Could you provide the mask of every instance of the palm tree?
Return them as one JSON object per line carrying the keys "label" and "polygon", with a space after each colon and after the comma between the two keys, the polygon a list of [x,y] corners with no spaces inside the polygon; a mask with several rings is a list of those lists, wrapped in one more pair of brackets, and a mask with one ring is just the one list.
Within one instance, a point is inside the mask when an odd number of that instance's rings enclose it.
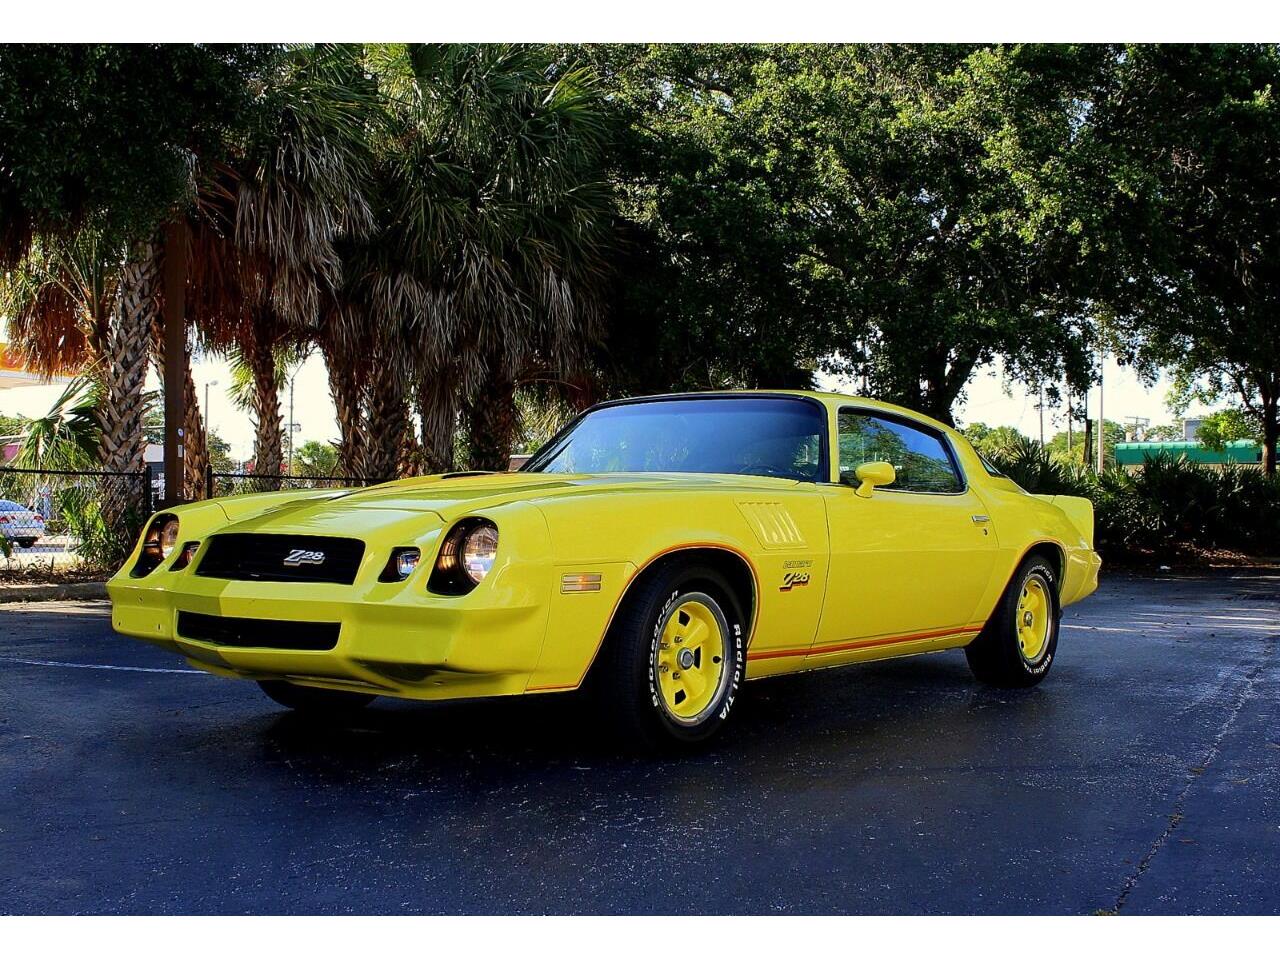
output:
{"label": "palm tree", "polygon": [[98,415],[101,399],[101,383],[92,376],[81,374],[69,383],[45,415],[26,420],[22,441],[11,465],[20,468],[41,470],[76,471],[95,468],[99,443],[100,425]]}
{"label": "palm tree", "polygon": [[[141,471],[144,448],[141,429],[142,385],[145,373],[147,337],[139,339],[128,324],[137,322],[141,307],[121,314],[122,298],[120,249],[99,231],[86,230],[69,238],[36,237],[24,259],[0,282],[0,311],[10,316],[10,337],[23,357],[45,375],[89,369],[102,384],[98,416],[100,462],[105,470]],[[140,283],[148,273],[138,260],[133,269]]]}
{"label": "palm tree", "polygon": [[[143,423],[146,401],[143,392],[153,311],[154,247],[149,245],[122,268],[121,247],[101,231],[86,229],[72,236],[46,235],[35,238],[23,260],[0,281],[0,311],[10,316],[10,335],[21,356],[47,375],[84,370],[97,386],[86,394],[94,404],[95,463],[105,471],[141,474],[145,467]],[[105,478],[98,493],[101,519],[111,530],[126,531],[126,519],[137,514],[138,485]],[[62,423],[61,410],[73,399],[67,391],[54,409],[58,416],[41,418],[27,436],[26,459],[47,464],[52,451],[68,449],[55,426]],[[77,421],[83,427],[85,402],[76,401]],[[76,434],[81,441],[90,435],[81,430]],[[84,460],[75,469],[90,465]]]}
{"label": "palm tree", "polygon": [[276,363],[277,351],[318,338],[323,318],[333,313],[343,274],[337,245],[347,237],[361,238],[372,230],[373,216],[364,194],[369,165],[368,132],[379,121],[376,91],[361,69],[358,47],[321,45],[282,50],[252,116],[247,135],[202,191],[198,218],[194,221],[192,309],[206,347],[219,352],[237,349],[253,376],[255,425],[255,472],[275,477],[282,472],[282,431]]}
{"label": "palm tree", "polygon": [[374,48],[370,55],[395,120],[381,153],[384,231],[379,235],[364,300],[370,315],[376,370],[369,425],[372,441],[384,447],[374,464],[386,467],[401,442],[406,400],[411,394],[419,415],[421,456],[428,471],[452,466],[456,424],[467,417],[471,467],[504,470],[518,426],[515,387],[534,369],[549,369],[562,376],[581,370],[598,331],[599,300],[612,207],[599,170],[605,132],[600,100],[590,76],[579,70],[556,71],[544,49],[524,44],[390,45]]}

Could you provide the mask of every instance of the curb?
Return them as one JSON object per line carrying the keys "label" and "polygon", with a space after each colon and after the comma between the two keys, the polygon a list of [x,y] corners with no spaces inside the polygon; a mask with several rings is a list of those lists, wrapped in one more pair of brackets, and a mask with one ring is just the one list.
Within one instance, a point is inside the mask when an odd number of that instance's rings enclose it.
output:
{"label": "curb", "polygon": [[15,602],[30,602],[72,600],[104,600],[108,598],[105,582],[59,584],[0,586],[0,604]]}

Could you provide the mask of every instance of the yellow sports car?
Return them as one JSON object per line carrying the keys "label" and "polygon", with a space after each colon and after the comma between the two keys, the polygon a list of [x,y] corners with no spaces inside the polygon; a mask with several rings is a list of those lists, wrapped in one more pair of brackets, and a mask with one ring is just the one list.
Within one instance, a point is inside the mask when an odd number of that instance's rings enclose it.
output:
{"label": "yellow sports car", "polygon": [[1092,548],[1093,509],[1087,499],[1030,495],[988,465],[959,432],[929,418],[876,401],[815,392],[758,391],[659,396],[599,404],[574,420],[514,474],[460,473],[405,479],[366,489],[268,493],[186,504],[153,516],[129,560],[109,584],[115,630],[164,646],[213,674],[257,680],[268,695],[291,709],[352,709],[380,696],[439,699],[591,689],[627,732],[648,742],[703,740],[727,721],[743,680],[963,646],[978,679],[1003,686],[1029,686],[1043,679],[1055,658],[1061,609],[1095,590],[1100,559]]}

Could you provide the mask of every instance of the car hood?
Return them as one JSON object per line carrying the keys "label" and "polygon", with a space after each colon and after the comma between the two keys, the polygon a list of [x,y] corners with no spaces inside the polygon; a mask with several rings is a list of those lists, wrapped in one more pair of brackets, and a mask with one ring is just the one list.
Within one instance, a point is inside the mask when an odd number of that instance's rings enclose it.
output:
{"label": "car hood", "polygon": [[254,496],[219,501],[230,523],[222,532],[263,532],[317,535],[358,536],[375,527],[390,532],[402,527],[405,533],[436,527],[470,514],[519,501],[532,502],[578,495],[620,494],[632,491],[714,490],[749,493],[796,488],[801,482],[778,478],[697,474],[572,474],[496,473],[488,474],[448,474],[409,478],[373,487],[327,493],[313,492],[295,499],[283,499],[281,494],[270,494],[274,501],[265,509],[253,509]]}
{"label": "car hood", "polygon": [[365,509],[424,510],[446,515],[465,509],[493,506],[520,500],[532,501],[568,496],[611,492],[701,489],[756,491],[764,489],[789,489],[798,486],[800,481],[779,478],[710,474],[647,473],[639,474],[571,474],[493,473],[489,474],[449,474],[410,478],[345,494],[333,504]]}

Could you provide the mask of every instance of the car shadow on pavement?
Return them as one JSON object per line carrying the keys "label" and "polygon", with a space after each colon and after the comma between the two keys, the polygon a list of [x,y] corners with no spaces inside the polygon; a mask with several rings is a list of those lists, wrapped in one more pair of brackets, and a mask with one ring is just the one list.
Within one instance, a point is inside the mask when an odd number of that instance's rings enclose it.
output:
{"label": "car shadow on pavement", "polygon": [[412,771],[433,775],[452,770],[499,780],[529,776],[540,768],[586,765],[622,770],[713,767],[728,760],[793,764],[800,758],[814,762],[860,755],[879,759],[933,738],[959,715],[994,707],[997,713],[1020,714],[1036,710],[1039,691],[992,691],[975,685],[961,657],[938,656],[857,666],[763,680],[747,685],[728,728],[714,742],[685,751],[650,751],[622,746],[594,702],[577,694],[445,703],[379,701],[365,710],[325,720],[277,710],[264,701],[261,718],[246,722],[228,738],[242,744],[256,744],[264,759],[291,761],[332,780],[413,779]]}

